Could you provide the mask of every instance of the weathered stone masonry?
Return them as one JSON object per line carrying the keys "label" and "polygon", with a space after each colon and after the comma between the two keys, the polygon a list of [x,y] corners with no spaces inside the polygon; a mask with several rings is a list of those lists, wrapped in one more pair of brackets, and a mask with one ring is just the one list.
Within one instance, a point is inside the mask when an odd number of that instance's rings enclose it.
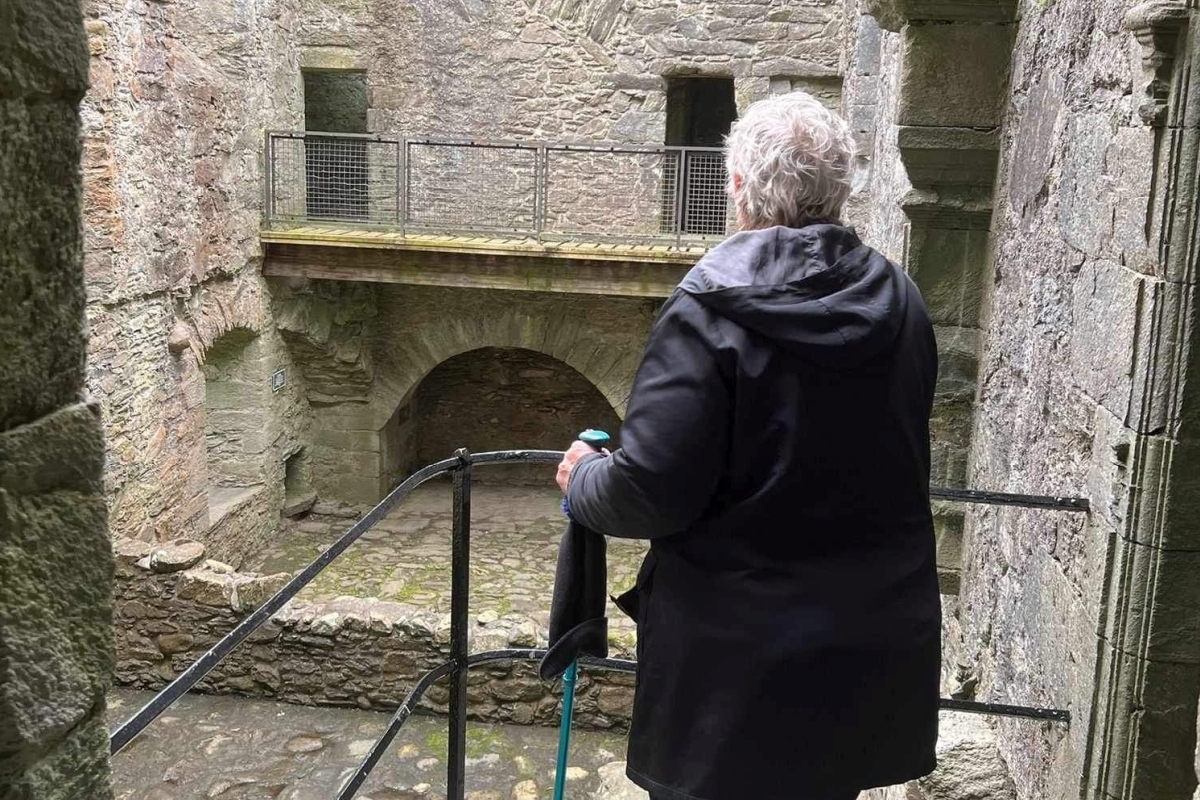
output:
{"label": "weathered stone masonry", "polygon": [[87,50],[82,18],[73,0],[13,0],[0,9],[0,312],[0,586],[0,796],[6,800],[48,800],[65,797],[101,800],[111,797],[104,702],[112,671],[111,634],[112,556],[106,530],[102,475],[104,446],[95,407],[83,392],[86,349],[80,210],[79,104],[87,84]]}
{"label": "weathered stone masonry", "polygon": [[[979,507],[968,514],[961,606],[949,617],[947,665],[959,671],[954,688],[979,697],[1068,708],[1074,716],[1069,730],[1000,720],[997,740],[1019,798],[1152,798],[1189,795],[1197,783],[1191,761],[1196,742],[1197,612],[1192,526],[1182,522],[1198,471],[1190,459],[1192,406],[1189,376],[1196,335],[1189,324],[1195,284],[1197,139],[1195,3],[1092,3],[1080,1],[949,4],[920,0],[869,3],[886,28],[882,49],[897,92],[879,120],[874,180],[898,195],[911,227],[897,226],[888,211],[870,221],[877,231],[903,234],[910,268],[928,296],[926,258],[960,266],[943,285],[974,287],[981,343],[968,475],[972,486],[1014,491],[1076,494],[1092,498],[1091,518]],[[1011,75],[996,107],[976,102],[994,93],[1003,66],[970,74],[977,65],[1007,63],[1000,31],[975,40],[974,58],[946,64],[949,49],[926,46],[934,39],[970,39],[988,26],[1011,27]],[[969,245],[954,259],[930,245],[957,239]],[[955,97],[960,87],[973,87],[972,97]]]}
{"label": "weathered stone masonry", "polygon": [[[420,678],[449,657],[449,615],[401,602],[346,597],[320,603],[293,601],[250,637],[247,643],[230,655],[199,685],[207,692],[265,695],[289,702],[393,710]],[[116,648],[121,655],[115,676],[122,685],[160,689],[285,583],[291,575],[262,576],[235,572],[227,565],[207,559],[199,543],[180,542],[158,547],[132,540],[117,541]],[[532,664],[497,664],[471,671],[468,709],[473,719],[524,724],[554,724],[558,711],[557,685],[540,681]],[[576,710],[581,725],[604,728],[625,727],[632,709],[632,677],[590,671],[581,678]],[[545,635],[527,615],[494,614],[473,619],[469,640],[473,651],[546,646]],[[421,704],[426,710],[446,712],[449,687],[437,683]],[[613,657],[631,657],[631,652],[617,646]]]}

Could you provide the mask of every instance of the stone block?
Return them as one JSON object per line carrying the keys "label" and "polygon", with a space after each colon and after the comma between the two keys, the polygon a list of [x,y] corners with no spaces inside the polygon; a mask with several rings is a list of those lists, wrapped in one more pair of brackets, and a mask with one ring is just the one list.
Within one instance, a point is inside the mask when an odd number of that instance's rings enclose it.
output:
{"label": "stone block", "polygon": [[947,186],[979,186],[987,188],[988,209],[990,213],[990,187],[994,178],[999,158],[999,142],[997,130],[982,131],[958,127],[924,127],[904,124],[897,128],[897,142],[912,184],[919,188]]}
{"label": "stone block", "polygon": [[988,231],[932,229],[919,229],[913,228],[908,267],[910,274],[920,289],[931,317],[936,325],[970,328],[979,327],[982,310],[984,279],[989,264]]}
{"label": "stone block", "polygon": [[105,523],[106,509],[103,497],[71,489],[53,490],[26,497],[0,488],[0,677],[0,752],[37,752],[78,725],[102,701],[112,668],[111,635],[113,560]]}
{"label": "stone block", "polygon": [[271,575],[256,577],[248,581],[237,584],[235,609],[248,613],[254,610],[264,602],[278,592],[293,576],[288,573],[279,573]]}
{"label": "stone block", "polygon": [[1111,629],[1105,633],[1107,638],[1127,650],[1140,653],[1151,659],[1182,664],[1200,664],[1200,581],[1195,579],[1200,567],[1200,552],[1166,550],[1121,539],[1114,555],[1114,568],[1126,577],[1119,584],[1119,592],[1111,601],[1123,610],[1121,630]]}
{"label": "stone block", "polygon": [[1071,367],[1074,380],[1091,398],[1123,419],[1128,411],[1132,388],[1131,384],[1139,324],[1139,310],[1143,302],[1143,280],[1139,275],[1114,262],[1088,261],[1082,266],[1072,286],[1071,311],[1073,322],[1070,332]]}
{"label": "stone block", "polygon": [[1017,800],[1016,790],[1006,764],[998,748],[995,734],[984,719],[970,715],[944,715],[940,721],[936,752],[938,766],[933,774],[913,783],[907,797],[911,800]]}
{"label": "stone block", "polygon": [[971,402],[975,398],[978,373],[978,361],[982,337],[979,328],[935,325],[935,336],[938,350],[939,366],[936,394],[936,402],[941,403],[962,401]]}
{"label": "stone block", "polygon": [[234,580],[230,575],[217,574],[201,568],[183,573],[180,577],[176,593],[180,599],[194,601],[202,605],[221,608],[231,608],[233,604],[234,590]]}
{"label": "stone block", "polygon": [[1013,22],[1018,0],[865,0],[863,7],[864,11],[874,17],[885,30],[897,31],[908,22]]}
{"label": "stone block", "polygon": [[1115,122],[1110,114],[1097,112],[1077,115],[1071,121],[1066,137],[1070,144],[1068,151],[1060,156],[1063,162],[1058,206],[1058,224],[1063,240],[1073,248],[1094,257],[1100,256],[1113,235],[1114,225],[1114,202],[1108,164],[1116,133]]}
{"label": "stone block", "polygon": [[0,433],[0,488],[15,494],[33,495],[57,489],[92,494],[102,493],[101,475],[104,462],[104,444],[96,415],[81,402],[56,411],[31,423]]}
{"label": "stone block", "polygon": [[915,25],[906,26],[903,36],[903,61],[902,90],[897,113],[897,124],[932,127],[992,128],[1000,126],[1015,29],[1008,25],[979,24]]}
{"label": "stone block", "polygon": [[205,555],[205,549],[203,545],[197,542],[185,542],[171,543],[162,547],[154,548],[149,556],[149,568],[156,573],[169,573],[182,571],[188,569],[201,561]]}
{"label": "stone block", "polygon": [[4,783],[0,790],[4,800],[85,800],[110,800],[113,796],[109,763],[108,732],[102,711],[102,700],[89,716],[68,733],[64,739],[49,749],[34,766],[15,776],[4,776]]}
{"label": "stone block", "polygon": [[[6,190],[0,195],[0,219],[6,220],[6,244],[0,251],[0,295],[10,301],[0,306],[0,330],[5,330],[5,345],[0,351],[0,430],[29,422],[75,400],[83,379],[85,336],[83,327],[84,295],[79,221],[80,181],[78,166],[80,157],[79,124],[74,105],[66,102],[43,102],[28,104],[20,100],[0,99],[0,183]],[[19,48],[24,45],[6,42],[0,47]],[[27,79],[9,74],[8,82]],[[45,34],[28,33],[36,41]],[[62,7],[62,0],[55,1],[50,7]],[[5,80],[0,66],[0,84]]]}
{"label": "stone block", "polygon": [[859,25],[855,44],[853,68],[858,75],[875,75],[880,72],[882,51],[882,30],[876,20],[872,16],[862,15],[859,19]]}
{"label": "stone block", "polygon": [[[87,87],[88,61],[87,37],[77,2],[70,0],[11,0],[0,20],[0,99],[28,97],[33,98],[53,97],[66,99],[65,106],[79,101]],[[6,188],[16,188],[15,184],[6,184]]]}
{"label": "stone block", "polygon": [[1148,800],[1164,797],[1185,797],[1196,788],[1196,776],[1191,766],[1194,757],[1197,691],[1194,665],[1153,662],[1105,646],[1103,654],[1108,666],[1104,676],[1108,678],[1109,708],[1112,715],[1103,734],[1106,744],[1115,745],[1119,750],[1103,750],[1104,756],[1096,766],[1107,769],[1107,784],[1096,788],[1105,792],[1107,796]]}

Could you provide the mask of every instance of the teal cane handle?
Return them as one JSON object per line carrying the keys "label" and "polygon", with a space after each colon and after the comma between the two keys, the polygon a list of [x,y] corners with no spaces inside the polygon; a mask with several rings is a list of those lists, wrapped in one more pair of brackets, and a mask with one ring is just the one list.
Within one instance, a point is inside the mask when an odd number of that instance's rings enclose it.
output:
{"label": "teal cane handle", "polygon": [[609,445],[611,438],[606,432],[600,430],[588,429],[579,434],[577,438],[590,446],[598,452]]}

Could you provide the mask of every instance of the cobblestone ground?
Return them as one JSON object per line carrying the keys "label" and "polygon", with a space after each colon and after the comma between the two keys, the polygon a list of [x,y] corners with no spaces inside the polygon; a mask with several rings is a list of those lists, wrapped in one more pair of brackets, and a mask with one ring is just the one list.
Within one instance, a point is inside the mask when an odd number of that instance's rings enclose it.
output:
{"label": "cobblestone ground", "polygon": [[[330,800],[384,728],[389,715],[364,711],[305,707],[232,697],[188,695],[112,760],[117,800]],[[551,728],[473,724],[468,729],[466,800],[550,800],[558,734]],[[447,731],[445,719],[417,716],[408,721],[357,797],[361,800],[440,800],[445,798]],[[645,800],[646,796],[622,778],[624,739],[611,734],[576,731],[573,737],[567,796],[575,800]],[[113,726],[130,717],[152,694],[118,689],[109,697],[109,721]]]}
{"label": "cobblestone ground", "polygon": [[[485,620],[494,615],[525,614],[534,620],[542,633],[547,628],[557,547],[565,525],[557,489],[480,484],[473,488],[470,613]],[[407,602],[448,612],[450,608],[450,541],[452,526],[450,483],[440,482],[424,485],[325,570],[299,597],[315,601],[351,596]],[[316,557],[352,524],[354,518],[335,516],[340,510],[320,506],[306,519],[286,523],[277,545],[243,563],[243,569],[267,574],[298,571]],[[643,542],[608,540],[608,593],[617,594],[632,586],[646,546]],[[623,650],[631,646],[635,629],[631,621],[609,604],[610,639]]]}

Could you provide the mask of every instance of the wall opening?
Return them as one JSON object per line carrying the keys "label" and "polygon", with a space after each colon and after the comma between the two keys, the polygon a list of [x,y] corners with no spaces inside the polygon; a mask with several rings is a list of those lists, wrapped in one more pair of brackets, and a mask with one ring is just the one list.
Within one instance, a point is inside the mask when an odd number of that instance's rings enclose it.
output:
{"label": "wall opening", "polygon": [[268,389],[259,378],[255,366],[262,362],[261,344],[254,333],[244,329],[235,329],[216,340],[208,350],[203,368],[205,379],[204,420],[210,527],[217,525],[229,514],[263,489],[263,455],[267,447],[267,437],[263,423]]}
{"label": "wall opening", "polygon": [[[668,78],[667,87],[667,114],[665,142],[668,146],[693,147],[721,147],[737,116],[737,110],[733,79],[717,77]],[[685,152],[682,158],[682,202],[673,215],[664,214],[664,219],[673,219],[683,233],[722,236],[727,230],[727,205],[725,197],[726,174],[723,153]],[[665,181],[664,186],[671,186],[672,181]]]}
{"label": "wall opening", "polygon": [[316,501],[316,491],[312,488],[310,467],[307,451],[301,448],[284,459],[284,497],[281,514],[288,517],[294,517],[309,511]]}
{"label": "wall opening", "polygon": [[[305,141],[307,191],[306,208],[308,218],[327,219],[361,219],[367,217],[369,176],[366,141],[343,137],[324,137],[308,135]],[[338,134],[366,134],[368,129],[368,100],[366,72],[357,70],[303,70],[305,131]]]}
{"label": "wall opening", "polygon": [[[404,473],[450,456],[459,446],[478,451],[510,449],[564,449],[584,427],[600,428],[617,437],[620,419],[601,392],[577,371],[552,357],[529,350],[510,348],[481,348],[450,358],[430,372],[391,419],[383,432],[385,465]],[[553,486],[554,469],[546,466],[515,466],[477,471],[476,480],[522,485]]]}

